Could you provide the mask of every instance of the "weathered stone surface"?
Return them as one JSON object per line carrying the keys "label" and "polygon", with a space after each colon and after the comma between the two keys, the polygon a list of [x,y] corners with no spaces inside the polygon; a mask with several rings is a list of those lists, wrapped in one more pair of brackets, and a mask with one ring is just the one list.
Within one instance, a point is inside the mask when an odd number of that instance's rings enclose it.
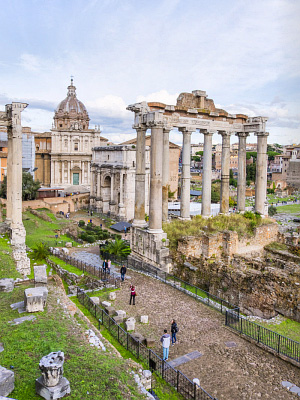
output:
{"label": "weathered stone surface", "polygon": [[34,280],[36,284],[40,284],[39,283],[43,284],[47,284],[47,278],[46,265],[40,265],[38,266],[34,266]]}
{"label": "weathered stone surface", "polygon": [[14,372],[5,368],[1,366],[0,367],[0,395],[3,396],[8,396],[14,389]]}
{"label": "weathered stone surface", "polygon": [[71,393],[70,385],[68,380],[64,377],[61,378],[59,383],[56,386],[52,387],[48,387],[43,384],[42,377],[39,377],[36,381],[36,393],[40,395],[42,397],[47,400],[54,400],[62,398],[67,395]]}
{"label": "weathered stone surface", "polygon": [[125,321],[125,325],[126,331],[131,331],[135,330],[135,323],[136,321],[134,317],[131,317],[129,318]]}
{"label": "weathered stone surface", "polygon": [[26,321],[34,320],[37,318],[34,316],[24,316],[26,317],[17,318],[12,321],[9,321],[9,323],[13,325],[17,325],[22,323]]}
{"label": "weathered stone surface", "polygon": [[0,343],[0,354],[3,350],[4,352],[4,347],[3,343]]}
{"label": "weathered stone surface", "polygon": [[116,310],[116,315],[120,316],[125,319],[126,317],[126,311],[122,310]]}
{"label": "weathered stone surface", "polygon": [[140,322],[146,324],[148,323],[148,316],[146,315],[144,315],[140,317]]}
{"label": "weathered stone surface", "polygon": [[6,278],[2,279],[0,279],[0,292],[9,292],[13,291],[14,287],[14,279]]}
{"label": "weathered stone surface", "polygon": [[115,309],[113,307],[109,306],[105,308],[105,311],[109,316],[113,316],[115,313]]}
{"label": "weathered stone surface", "polygon": [[101,304],[104,308],[112,306],[111,305],[111,303],[107,301],[103,301]]}
{"label": "weathered stone surface", "polygon": [[15,399],[6,397],[0,396],[0,400],[17,400]]}
{"label": "weathered stone surface", "polygon": [[48,290],[44,287],[37,287],[35,288],[31,288],[25,289],[24,294],[24,301],[25,307],[27,312],[32,312],[43,311],[46,304],[48,294]]}
{"label": "weathered stone surface", "polygon": [[132,333],[131,336],[135,341],[140,342],[142,343],[144,340],[145,339],[144,336],[139,333],[135,332],[137,333]]}
{"label": "weathered stone surface", "polygon": [[90,300],[95,304],[99,305],[100,303],[100,298],[98,297],[90,297]]}
{"label": "weathered stone surface", "polygon": [[122,316],[115,315],[114,317],[113,315],[113,320],[118,324],[123,323],[124,319]]}
{"label": "weathered stone surface", "polygon": [[148,347],[154,347],[156,342],[155,339],[148,337],[147,336],[144,340],[144,344]]}
{"label": "weathered stone surface", "polygon": [[114,292],[110,292],[109,295],[109,299],[111,300],[115,300],[116,298],[116,293]]}
{"label": "weathered stone surface", "polygon": [[42,373],[42,382],[45,386],[49,387],[53,387],[57,385],[62,377],[63,373],[64,353],[60,351],[58,352],[53,352],[44,357],[40,360],[39,367]]}
{"label": "weathered stone surface", "polygon": [[26,311],[25,308],[24,301],[20,301],[22,302],[15,303],[10,305],[10,307],[14,310],[18,310],[19,313],[22,313]]}
{"label": "weathered stone surface", "polygon": [[143,370],[141,378],[141,382],[142,384],[145,388],[147,390],[151,389],[151,384],[152,374],[150,370]]}
{"label": "weathered stone surface", "polygon": [[66,242],[66,246],[65,244],[66,248],[72,248],[72,242]]}
{"label": "weathered stone surface", "polygon": [[77,295],[77,286],[73,285],[69,285],[71,286],[68,286],[68,295]]}

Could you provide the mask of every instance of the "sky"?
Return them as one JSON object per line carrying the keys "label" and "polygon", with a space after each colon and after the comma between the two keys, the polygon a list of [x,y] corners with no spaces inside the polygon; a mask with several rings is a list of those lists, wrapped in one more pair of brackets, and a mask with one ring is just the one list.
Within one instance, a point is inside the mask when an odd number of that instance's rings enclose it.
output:
{"label": "sky", "polygon": [[[126,110],[126,106],[141,101],[158,101],[174,105],[180,93],[203,89],[217,106],[231,113],[243,113],[249,116],[268,116],[269,143],[291,144],[300,142],[300,0],[294,0],[67,0],[0,0],[1,10],[0,36],[1,40],[0,65],[0,109],[4,110],[5,104],[15,101],[27,102],[29,106],[22,114],[22,125],[31,127],[33,131],[43,132],[51,129],[55,108],[66,96],[71,74],[73,75],[78,97],[85,105],[91,118],[90,127],[100,124],[103,136],[117,144],[136,136],[132,127],[134,114]],[[171,134],[170,139],[178,144],[182,144],[182,134],[175,130]],[[203,137],[199,132],[192,135],[192,143],[203,142]],[[215,143],[222,141],[217,134],[212,138]],[[248,141],[253,143],[257,140],[251,135]]]}

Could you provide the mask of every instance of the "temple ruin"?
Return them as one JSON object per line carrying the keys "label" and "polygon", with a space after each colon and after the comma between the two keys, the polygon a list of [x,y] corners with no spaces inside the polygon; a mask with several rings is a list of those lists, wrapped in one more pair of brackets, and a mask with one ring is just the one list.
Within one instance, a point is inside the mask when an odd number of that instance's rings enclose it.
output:
{"label": "temple ruin", "polygon": [[[266,199],[267,177],[267,140],[268,134],[265,130],[267,117],[249,117],[243,114],[230,114],[224,110],[216,108],[212,99],[208,99],[205,91],[196,90],[191,93],[180,93],[176,105],[168,105],[157,102],[146,102],[136,103],[126,108],[135,114],[133,129],[137,130],[136,163],[135,212],[131,235],[132,257],[138,260],[145,261],[165,270],[169,270],[169,251],[167,247],[167,238],[162,229],[162,221],[165,220],[168,207],[168,197],[164,185],[169,180],[168,173],[169,132],[176,127],[183,134],[181,188],[181,200],[180,219],[190,219],[190,165],[191,133],[198,131],[204,135],[204,152],[202,194],[202,216],[207,218],[211,216],[211,186],[212,164],[212,134],[217,133],[222,136],[221,196],[220,205],[220,213],[227,214],[229,210],[229,187],[230,137],[234,134],[239,138],[238,163],[238,211],[245,212],[246,164],[246,140],[251,132],[257,137],[257,158],[256,181],[255,210],[263,216],[267,216],[268,206]],[[145,136],[148,129],[151,130],[150,179],[149,226],[145,220]]]}

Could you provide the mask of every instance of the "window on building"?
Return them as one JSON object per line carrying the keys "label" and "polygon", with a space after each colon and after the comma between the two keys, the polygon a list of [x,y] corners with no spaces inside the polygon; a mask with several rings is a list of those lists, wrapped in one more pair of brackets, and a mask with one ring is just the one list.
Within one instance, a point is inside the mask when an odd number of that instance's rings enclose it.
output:
{"label": "window on building", "polygon": [[79,146],[78,142],[75,142],[74,145],[74,151],[78,151]]}
{"label": "window on building", "polygon": [[63,126],[63,124],[59,124],[59,127],[62,128]]}

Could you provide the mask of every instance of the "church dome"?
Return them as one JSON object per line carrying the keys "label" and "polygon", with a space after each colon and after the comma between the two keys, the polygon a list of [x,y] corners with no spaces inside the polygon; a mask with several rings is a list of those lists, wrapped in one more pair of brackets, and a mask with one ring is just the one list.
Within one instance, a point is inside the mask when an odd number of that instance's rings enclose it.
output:
{"label": "church dome", "polygon": [[76,88],[73,84],[73,79],[71,79],[71,83],[68,87],[68,92],[67,96],[64,100],[60,102],[55,112],[54,119],[55,129],[84,130],[88,129],[89,123],[89,117],[86,109],[83,103],[77,99],[76,94]]}

